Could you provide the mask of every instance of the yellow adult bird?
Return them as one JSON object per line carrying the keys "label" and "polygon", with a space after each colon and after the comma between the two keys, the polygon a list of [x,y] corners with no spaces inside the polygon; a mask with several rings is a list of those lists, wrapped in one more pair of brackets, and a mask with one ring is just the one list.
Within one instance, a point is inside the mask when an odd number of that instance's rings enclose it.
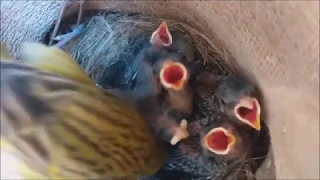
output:
{"label": "yellow adult bird", "polygon": [[145,121],[130,107],[101,89],[97,88],[94,83],[68,54],[57,48],[34,43],[27,43],[21,48],[26,60],[25,64],[14,62],[5,48],[1,43],[1,178],[26,179],[94,179],[107,179],[111,178],[132,179],[141,178],[153,175],[163,164],[167,156],[167,152],[162,143],[153,135]]}

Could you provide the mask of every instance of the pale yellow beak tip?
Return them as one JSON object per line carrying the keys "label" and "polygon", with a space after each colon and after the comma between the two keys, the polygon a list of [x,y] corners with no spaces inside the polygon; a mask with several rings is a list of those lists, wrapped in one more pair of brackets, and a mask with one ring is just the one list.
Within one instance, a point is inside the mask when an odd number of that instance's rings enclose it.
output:
{"label": "pale yellow beak tip", "polygon": [[189,138],[189,132],[188,134],[187,128],[188,122],[184,119],[183,119],[180,124],[178,128],[177,127],[175,133],[170,142],[171,145],[175,145],[176,144],[183,139],[187,138],[188,136]]}
{"label": "pale yellow beak tip", "polygon": [[234,144],[236,141],[236,137],[233,135],[229,135],[229,144]]}
{"label": "pale yellow beak tip", "polygon": [[257,115],[256,122],[254,124],[254,128],[259,131],[261,130],[261,124],[260,119],[260,115]]}

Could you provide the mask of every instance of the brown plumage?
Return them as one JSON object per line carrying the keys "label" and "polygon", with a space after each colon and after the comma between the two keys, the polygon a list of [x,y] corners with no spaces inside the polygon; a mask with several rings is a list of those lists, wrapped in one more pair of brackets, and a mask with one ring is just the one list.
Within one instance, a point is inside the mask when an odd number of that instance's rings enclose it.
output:
{"label": "brown plumage", "polygon": [[140,178],[152,175],[159,169],[166,159],[166,150],[161,142],[156,139],[147,124],[140,115],[125,103],[96,87],[94,82],[81,70],[69,55],[54,47],[48,47],[38,44],[29,44],[22,49],[29,65],[7,61],[1,61],[1,145],[6,144],[8,146],[1,146],[1,150],[7,150],[11,156],[18,157],[19,167],[9,167],[21,176],[27,179],[39,179],[39,174],[47,178],[79,179],[130,178]]}

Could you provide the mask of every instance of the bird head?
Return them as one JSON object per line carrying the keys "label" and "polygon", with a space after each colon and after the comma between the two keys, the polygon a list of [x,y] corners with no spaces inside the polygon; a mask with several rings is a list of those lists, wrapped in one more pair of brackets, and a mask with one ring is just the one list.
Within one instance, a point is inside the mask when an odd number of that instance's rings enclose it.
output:
{"label": "bird head", "polygon": [[236,142],[236,136],[234,135],[224,127],[217,127],[212,129],[209,132],[203,136],[202,141],[202,146],[207,149],[211,152],[218,155],[226,155],[229,153]]}
{"label": "bird head", "polygon": [[216,96],[218,99],[218,103],[222,111],[226,112],[229,116],[234,116],[237,120],[242,122],[260,132],[261,127],[260,120],[261,107],[258,100],[256,96],[256,86],[251,82],[247,79],[241,76],[230,76],[228,77],[222,78],[220,83],[216,91]]}
{"label": "bird head", "polygon": [[244,96],[246,97],[242,97],[239,101],[238,104],[236,104],[233,110],[236,117],[241,121],[259,131],[260,131],[261,127],[260,120],[260,116],[261,110],[260,105],[257,99],[253,97],[248,96]]}
{"label": "bird head", "polygon": [[151,44],[163,46],[170,46],[172,43],[172,36],[165,21],[163,21],[157,29],[152,34],[150,41]]}
{"label": "bird head", "polygon": [[188,72],[186,68],[182,63],[178,62],[169,61],[165,61],[162,66],[162,67],[160,71],[160,81],[163,86],[168,89],[179,90],[183,88],[187,82],[188,80]]}

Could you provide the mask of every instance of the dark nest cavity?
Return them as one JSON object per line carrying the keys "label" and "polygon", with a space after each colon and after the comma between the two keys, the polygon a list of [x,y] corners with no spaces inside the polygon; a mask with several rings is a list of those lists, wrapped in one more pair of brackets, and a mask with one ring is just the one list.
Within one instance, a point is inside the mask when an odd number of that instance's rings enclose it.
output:
{"label": "dark nest cavity", "polygon": [[[84,11],[82,21],[86,23],[86,32],[63,47],[64,50],[72,55],[86,72],[101,86],[105,88],[120,87],[134,87],[136,70],[132,62],[145,44],[149,42],[150,36],[164,19],[167,23],[170,30],[177,30],[184,34],[187,34],[190,39],[195,45],[198,51],[198,58],[204,62],[206,71],[218,76],[238,73],[236,68],[230,65],[232,62],[223,48],[217,46],[203,34],[189,25],[169,19],[165,19],[147,16],[136,13],[108,12],[97,11]],[[208,171],[203,171],[203,176],[189,172],[182,171],[163,168],[153,177],[148,179],[181,179],[185,180],[194,179],[254,179],[254,174],[264,161],[269,150],[270,142],[269,129],[263,121],[262,123],[262,129],[258,136],[254,139],[251,152],[245,155],[239,160],[231,162],[217,164],[217,172],[213,175],[207,175]],[[72,26],[77,22],[77,14],[73,14],[62,19],[58,34],[64,34],[70,32]],[[211,112],[204,112],[209,110],[205,108],[206,101],[198,97],[195,100],[195,108],[192,117],[199,117]],[[44,36],[42,40],[43,44],[48,44],[53,30],[54,24],[51,29]],[[178,146],[169,147],[170,153],[176,153]],[[191,148],[196,148],[194,143]]]}

